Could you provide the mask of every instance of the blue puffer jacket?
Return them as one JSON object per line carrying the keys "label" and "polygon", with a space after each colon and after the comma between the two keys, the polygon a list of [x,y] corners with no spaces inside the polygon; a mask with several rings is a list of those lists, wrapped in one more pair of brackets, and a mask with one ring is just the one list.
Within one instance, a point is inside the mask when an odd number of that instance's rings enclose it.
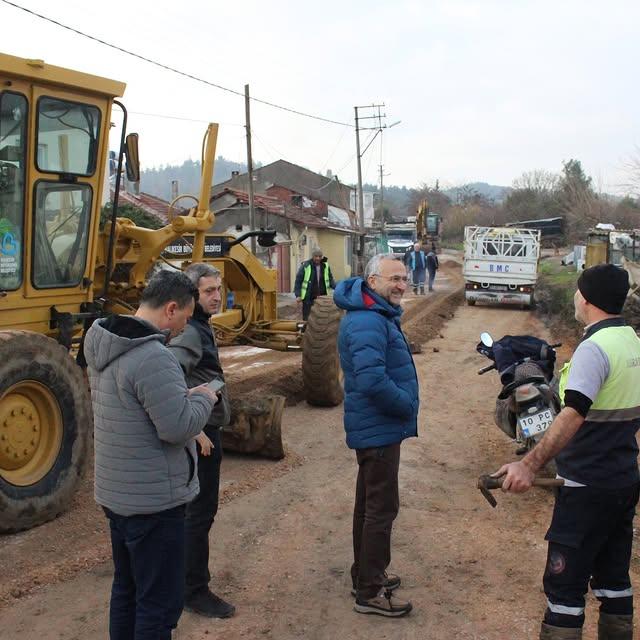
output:
{"label": "blue puffer jacket", "polygon": [[417,374],[409,347],[400,328],[401,308],[391,304],[379,296],[365,285],[363,279],[358,277],[344,280],[338,283],[334,293],[334,300],[337,306],[347,311],[341,322],[339,336],[339,348],[341,363],[344,374],[345,398],[344,408],[347,446],[354,449],[383,446],[397,443],[408,437],[417,436],[417,419],[419,403]]}

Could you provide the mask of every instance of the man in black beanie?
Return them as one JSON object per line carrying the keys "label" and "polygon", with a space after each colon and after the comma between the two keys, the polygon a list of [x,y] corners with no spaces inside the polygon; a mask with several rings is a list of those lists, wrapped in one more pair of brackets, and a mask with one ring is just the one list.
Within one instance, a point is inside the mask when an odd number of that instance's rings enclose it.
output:
{"label": "man in black beanie", "polygon": [[585,270],[581,273],[577,283],[578,289],[583,298],[589,303],[607,314],[619,316],[622,311],[629,289],[628,271],[610,264],[601,264]]}
{"label": "man in black beanie", "polygon": [[494,475],[505,476],[503,490],[519,493],[529,489],[537,472],[551,459],[555,457],[559,477],[565,481],[557,496],[551,525],[547,533],[548,557],[543,582],[548,602],[540,635],[540,640],[581,640],[585,616],[585,594],[590,586],[595,597],[601,602],[598,632],[598,640],[633,640],[633,599],[629,571],[635,510],[640,490],[636,434],[640,426],[640,341],[633,328],[626,326],[621,314],[630,287],[626,270],[607,264],[586,269],[579,278],[574,298],[575,318],[585,326],[584,335],[570,362],[560,372],[559,390],[563,408],[536,447],[520,461],[505,465]]}

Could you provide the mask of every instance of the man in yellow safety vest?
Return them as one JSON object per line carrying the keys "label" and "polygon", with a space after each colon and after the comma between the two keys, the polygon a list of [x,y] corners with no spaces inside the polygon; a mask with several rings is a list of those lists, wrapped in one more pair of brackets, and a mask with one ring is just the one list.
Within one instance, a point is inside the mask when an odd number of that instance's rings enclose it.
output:
{"label": "man in yellow safety vest", "polygon": [[541,640],[581,640],[584,620],[585,596],[589,585],[600,604],[598,640],[631,640],[633,636],[633,599],[629,568],[633,536],[633,523],[640,487],[636,434],[640,426],[640,339],[620,315],[629,289],[628,273],[624,270],[607,263],[584,270],[578,281],[574,301],[576,319],[587,326],[571,361],[561,371],[559,388],[563,407],[542,439],[521,461],[504,465],[494,476],[505,476],[502,490],[520,493],[530,488],[537,472],[551,459],[555,457],[559,477],[565,481],[557,496],[551,524],[546,536],[548,543],[547,565],[543,580],[547,606],[540,634]]}
{"label": "man in yellow safety vest", "polygon": [[331,289],[335,289],[335,282],[329,265],[321,249],[317,248],[312,251],[312,258],[302,263],[297,273],[294,290],[297,302],[302,304],[303,308],[303,320],[307,320],[314,301],[318,296],[327,295]]}

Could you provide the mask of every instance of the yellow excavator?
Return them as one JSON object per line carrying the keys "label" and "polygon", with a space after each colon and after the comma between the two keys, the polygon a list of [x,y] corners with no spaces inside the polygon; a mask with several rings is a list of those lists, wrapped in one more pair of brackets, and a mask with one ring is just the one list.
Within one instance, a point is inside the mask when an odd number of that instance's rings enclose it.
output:
{"label": "yellow excavator", "polygon": [[428,249],[433,249],[436,253],[440,247],[442,219],[438,214],[431,212],[429,204],[427,200],[422,200],[419,204],[416,217],[416,238]]}
{"label": "yellow excavator", "polygon": [[[233,306],[212,317],[212,324],[223,344],[249,344],[269,349],[302,351],[302,373],[308,403],[330,407],[343,401],[337,342],[340,316],[330,298],[319,298],[307,323],[277,320],[276,270],[267,269],[242,243],[252,236],[263,246],[274,245],[275,231],[254,230],[238,238],[212,233],[214,214],[208,209],[218,128],[210,123],[205,136],[200,194],[193,209],[173,217],[171,223],[158,231],[137,227],[131,220],[117,217],[119,188],[124,168],[130,181],[139,181],[138,135],[126,133],[127,111],[119,99],[126,89],[123,83],[0,53],[0,532],[18,531],[49,521],[67,508],[88,465],[92,432],[92,413],[89,392],[82,369],[73,356],[92,321],[110,313],[134,313],[149,275],[157,268],[184,268],[193,261],[210,262],[220,269]],[[262,408],[237,416],[226,437],[240,451],[264,453],[276,458],[283,456],[280,421],[284,399],[265,401]],[[108,142],[113,108],[122,110],[123,120],[112,219],[100,229],[100,214],[108,168]],[[170,253],[177,240],[183,247],[178,259]]]}

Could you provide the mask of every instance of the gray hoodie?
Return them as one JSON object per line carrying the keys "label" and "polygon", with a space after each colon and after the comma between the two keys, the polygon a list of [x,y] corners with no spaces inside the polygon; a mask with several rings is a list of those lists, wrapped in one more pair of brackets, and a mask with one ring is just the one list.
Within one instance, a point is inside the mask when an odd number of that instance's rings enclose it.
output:
{"label": "gray hoodie", "polygon": [[199,393],[188,396],[183,373],[177,360],[165,345],[166,335],[147,322],[131,316],[112,316],[95,322],[86,334],[84,347],[92,396],[95,442],[95,499],[101,505],[120,515],[126,516],[159,512],[191,501],[199,492],[194,438],[204,427],[213,408],[213,402],[209,397]]}

